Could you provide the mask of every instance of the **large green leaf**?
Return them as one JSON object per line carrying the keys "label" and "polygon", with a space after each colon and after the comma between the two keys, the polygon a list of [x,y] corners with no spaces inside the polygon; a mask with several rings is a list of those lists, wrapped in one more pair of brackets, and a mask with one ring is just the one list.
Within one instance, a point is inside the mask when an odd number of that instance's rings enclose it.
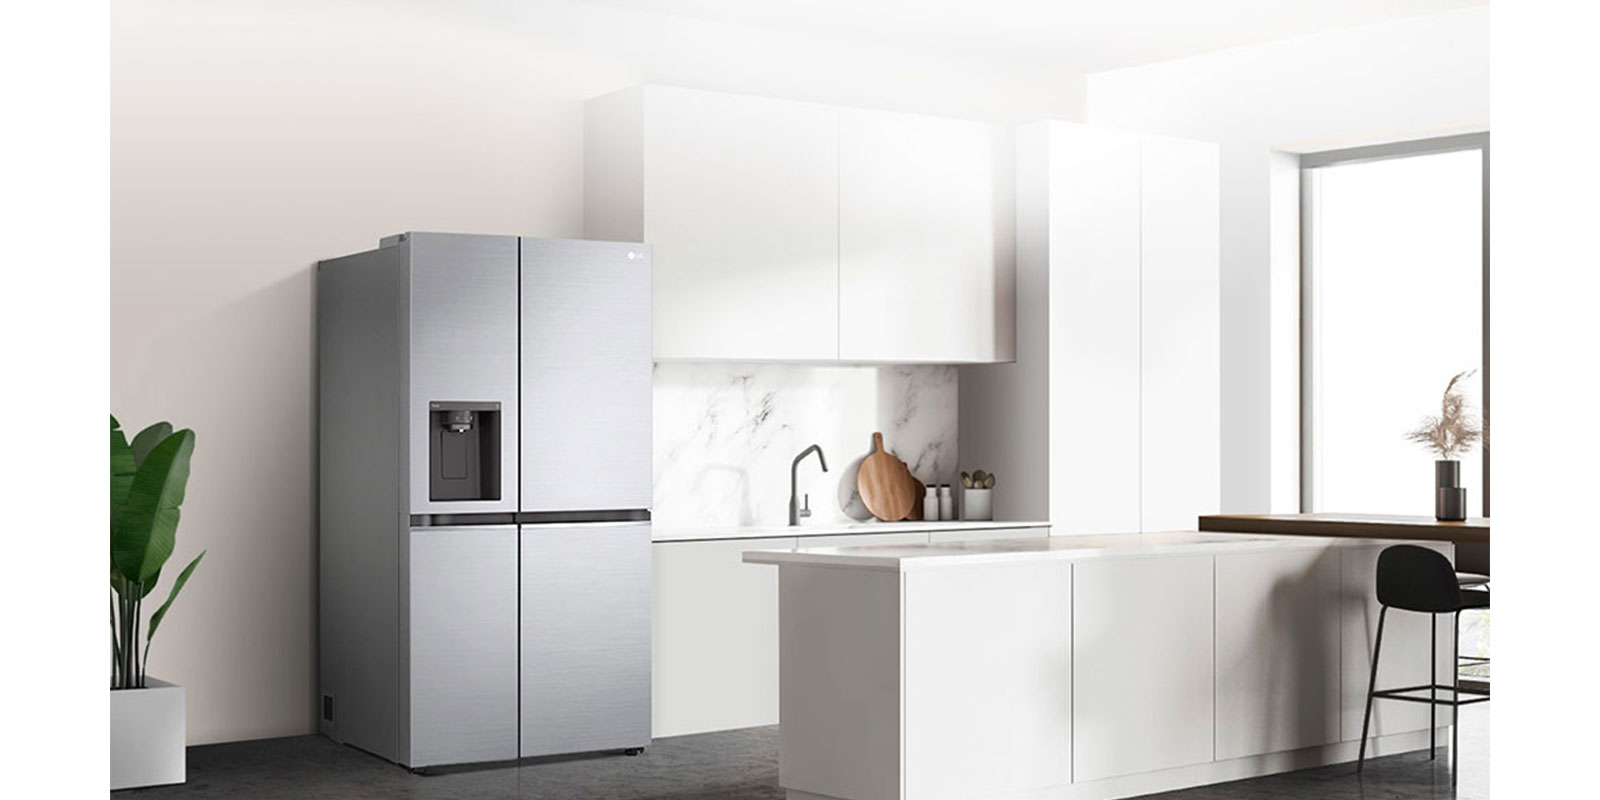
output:
{"label": "large green leaf", "polygon": [[112,415],[110,419],[110,508],[113,528],[121,506],[126,500],[137,466],[133,452],[117,419]]}
{"label": "large green leaf", "polygon": [[176,579],[165,602],[151,616],[146,637],[146,651],[148,654],[149,642],[154,635],[168,610],[205,554],[205,550],[188,564]]}
{"label": "large green leaf", "polygon": [[163,421],[149,426],[136,435],[131,443],[131,448],[136,467],[143,462],[153,448],[171,435],[173,428],[169,422]]}
{"label": "large green leaf", "polygon": [[185,429],[173,434],[153,448],[135,473],[126,502],[114,522],[112,554],[114,564],[131,582],[144,583],[152,579],[172,553],[194,447],[195,437],[192,431]]}

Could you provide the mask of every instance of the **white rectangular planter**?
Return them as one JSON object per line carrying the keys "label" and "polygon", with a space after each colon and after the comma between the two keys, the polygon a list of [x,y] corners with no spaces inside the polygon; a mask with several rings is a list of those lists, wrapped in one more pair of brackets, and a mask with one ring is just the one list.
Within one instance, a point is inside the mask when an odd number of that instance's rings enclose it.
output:
{"label": "white rectangular planter", "polygon": [[114,790],[128,788],[183,783],[186,778],[186,699],[184,687],[147,677],[145,689],[115,690],[110,692],[111,763],[110,768],[110,788]]}

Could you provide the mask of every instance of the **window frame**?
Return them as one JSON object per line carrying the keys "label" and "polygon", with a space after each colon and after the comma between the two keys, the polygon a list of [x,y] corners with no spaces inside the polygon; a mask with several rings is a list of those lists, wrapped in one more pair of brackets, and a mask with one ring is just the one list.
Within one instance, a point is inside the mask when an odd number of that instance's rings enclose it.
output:
{"label": "window frame", "polygon": [[1300,266],[1299,319],[1300,350],[1299,506],[1302,513],[1315,510],[1315,402],[1318,365],[1316,359],[1317,271],[1313,256],[1315,243],[1313,173],[1319,168],[1391,159],[1472,150],[1480,150],[1481,174],[1481,413],[1486,439],[1477,452],[1482,461],[1481,517],[1490,517],[1491,475],[1488,435],[1491,403],[1490,329],[1490,134],[1488,131],[1303,154],[1299,155]]}

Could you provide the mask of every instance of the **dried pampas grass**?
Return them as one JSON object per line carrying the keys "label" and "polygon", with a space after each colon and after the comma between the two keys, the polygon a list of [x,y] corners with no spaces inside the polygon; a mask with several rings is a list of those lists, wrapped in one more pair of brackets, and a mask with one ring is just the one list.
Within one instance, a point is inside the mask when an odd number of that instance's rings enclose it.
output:
{"label": "dried pampas grass", "polygon": [[1483,439],[1483,431],[1476,419],[1470,412],[1463,394],[1455,389],[1459,383],[1474,374],[1477,370],[1469,370],[1455,375],[1448,383],[1442,398],[1440,415],[1425,417],[1422,425],[1406,434],[1408,440],[1418,443],[1437,454],[1440,459],[1450,460],[1470,451],[1475,443]]}

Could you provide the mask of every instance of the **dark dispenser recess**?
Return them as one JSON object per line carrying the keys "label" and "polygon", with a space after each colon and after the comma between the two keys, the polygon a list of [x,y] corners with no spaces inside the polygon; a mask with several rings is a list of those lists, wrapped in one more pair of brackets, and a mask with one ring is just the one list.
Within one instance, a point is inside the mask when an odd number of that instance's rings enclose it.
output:
{"label": "dark dispenser recess", "polygon": [[434,401],[429,403],[430,501],[449,501],[499,500],[501,496],[501,412],[499,402],[450,402]]}

